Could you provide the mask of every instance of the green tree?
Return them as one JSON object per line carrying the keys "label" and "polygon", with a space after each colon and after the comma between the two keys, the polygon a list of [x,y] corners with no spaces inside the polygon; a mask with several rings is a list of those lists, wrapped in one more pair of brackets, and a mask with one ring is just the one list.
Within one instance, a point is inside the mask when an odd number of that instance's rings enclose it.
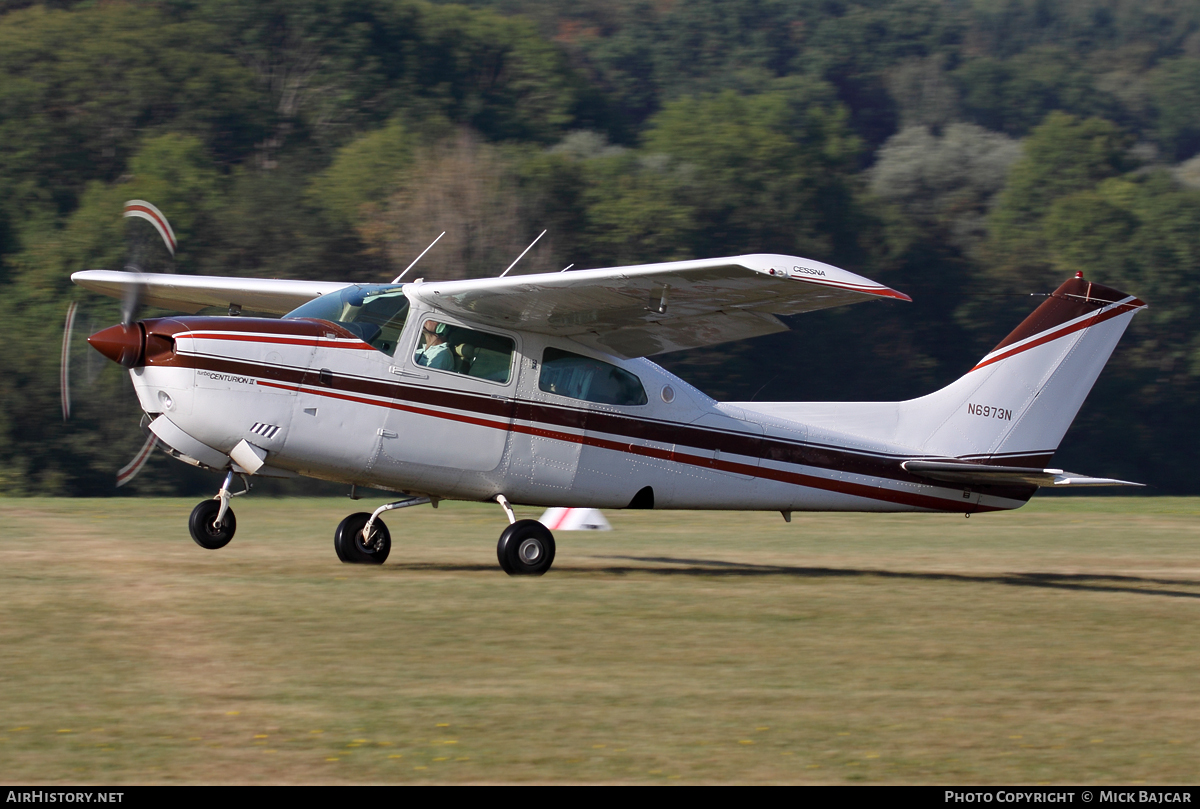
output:
{"label": "green tree", "polygon": [[67,12],[31,7],[0,17],[0,179],[7,192],[3,201],[19,223],[27,210],[48,206],[56,213],[70,212],[84,186],[92,180],[112,180],[121,175],[136,144],[148,132],[167,127],[202,138],[220,159],[237,159],[246,153],[261,131],[252,76],[218,48],[216,28],[192,21],[175,22],[154,7],[115,3]]}
{"label": "green tree", "polygon": [[1156,137],[1167,156],[1175,161],[1185,160],[1200,152],[1200,58],[1180,58],[1163,62],[1150,73],[1149,83],[1152,88]]}
{"label": "green tree", "polygon": [[781,79],[771,92],[746,97],[729,91],[715,95],[681,99],[668,105],[652,121],[644,139],[646,151],[668,155],[695,167],[694,193],[690,201],[696,212],[696,253],[712,255],[746,251],[772,251],[822,257],[855,255],[853,174],[861,143],[849,130],[846,111],[827,84],[800,79]]}
{"label": "green tree", "polygon": [[1061,111],[1080,116],[1114,116],[1119,108],[1117,101],[1095,87],[1093,72],[1076,53],[1061,47],[1044,46],[1004,59],[986,57],[970,60],[952,74],[959,89],[961,109],[967,119],[988,129],[1019,136],[1027,134],[1052,111]]}

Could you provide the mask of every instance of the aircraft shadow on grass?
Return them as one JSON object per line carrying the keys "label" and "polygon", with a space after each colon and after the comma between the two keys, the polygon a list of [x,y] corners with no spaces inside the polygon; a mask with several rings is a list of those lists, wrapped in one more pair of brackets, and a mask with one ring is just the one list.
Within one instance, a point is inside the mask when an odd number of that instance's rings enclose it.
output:
{"label": "aircraft shadow on grass", "polygon": [[[1115,575],[1046,573],[1033,572],[977,575],[931,572],[915,572],[868,569],[748,564],[718,560],[651,556],[608,555],[590,557],[651,564],[587,567],[558,566],[562,573],[596,573],[610,575],[649,574],[663,576],[725,577],[860,578],[872,577],[924,581],[947,581],[977,584],[981,583],[1078,591],[1109,592],[1200,599],[1200,581],[1184,579],[1168,579]],[[490,565],[401,564],[388,567],[393,571],[491,572]],[[1196,590],[1162,589],[1162,585],[1192,588]]]}

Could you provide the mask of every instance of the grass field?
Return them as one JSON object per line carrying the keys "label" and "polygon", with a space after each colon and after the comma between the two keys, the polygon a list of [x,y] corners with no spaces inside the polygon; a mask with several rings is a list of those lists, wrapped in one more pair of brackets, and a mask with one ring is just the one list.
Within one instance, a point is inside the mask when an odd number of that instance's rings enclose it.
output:
{"label": "grass field", "polygon": [[10,783],[607,782],[1196,783],[1200,745],[1200,498],[1044,498],[1017,512],[972,517],[911,515],[797,515],[789,526],[777,514],[608,512],[614,532],[559,533],[556,568],[541,579],[509,578],[496,565],[494,543],[504,523],[499,507],[448,503],[391,513],[392,557],[383,567],[343,566],[334,556],[331,537],[338,520],[369,502],[252,498],[236,501],[238,536],[222,551],[203,551],[186,536],[192,500],[0,500],[0,779]]}

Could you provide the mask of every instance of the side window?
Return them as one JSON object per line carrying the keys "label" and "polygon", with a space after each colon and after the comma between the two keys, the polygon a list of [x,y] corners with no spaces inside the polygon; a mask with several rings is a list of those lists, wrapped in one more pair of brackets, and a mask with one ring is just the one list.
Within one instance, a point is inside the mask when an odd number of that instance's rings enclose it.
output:
{"label": "side window", "polygon": [[636,376],[611,364],[548,346],[544,352],[539,378],[539,388],[544,391],[580,400],[611,405],[645,405],[648,400],[641,382]]}
{"label": "side window", "polygon": [[419,365],[502,383],[507,383],[511,376],[512,357],[515,349],[514,341],[509,338],[443,323],[433,320],[426,320],[422,325],[422,331],[414,357],[414,362]]}

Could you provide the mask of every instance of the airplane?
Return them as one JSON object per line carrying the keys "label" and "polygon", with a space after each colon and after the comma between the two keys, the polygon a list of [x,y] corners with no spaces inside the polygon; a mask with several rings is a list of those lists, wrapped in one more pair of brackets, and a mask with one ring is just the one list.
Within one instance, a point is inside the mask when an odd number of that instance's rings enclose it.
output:
{"label": "airplane", "polygon": [[[827,263],[788,255],[749,255],[480,279],[367,284],[92,270],[75,272],[71,279],[86,290],[184,313],[136,321],[132,316],[87,338],[96,350],[128,370],[154,442],[180,461],[225,474],[219,492],[193,509],[189,532],[203,549],[224,548],[237,530],[230,498],[249,492],[251,476],[315,478],[399,493],[401,498],[343,519],[334,532],[335,554],[345,563],[383,564],[392,543],[382,513],[448,499],[496,503],[509,521],[496,543],[499,566],[510,575],[542,575],[551,568],[557,551],[552,532],[536,520],[517,520],[511,506],[779,511],[786,521],[801,511],[980,513],[1020,508],[1039,488],[1139,484],[1049,468],[1052,456],[1132,317],[1147,305],[1135,296],[1082,278],[1070,277],[960,379],[928,395],[900,402],[717,402],[646,357],[787,330],[782,317],[868,300],[911,300],[898,291]],[[167,241],[166,219],[152,205],[130,214],[151,221]],[[224,308],[229,316],[195,316],[208,306]],[[281,317],[241,317],[243,309]]]}

